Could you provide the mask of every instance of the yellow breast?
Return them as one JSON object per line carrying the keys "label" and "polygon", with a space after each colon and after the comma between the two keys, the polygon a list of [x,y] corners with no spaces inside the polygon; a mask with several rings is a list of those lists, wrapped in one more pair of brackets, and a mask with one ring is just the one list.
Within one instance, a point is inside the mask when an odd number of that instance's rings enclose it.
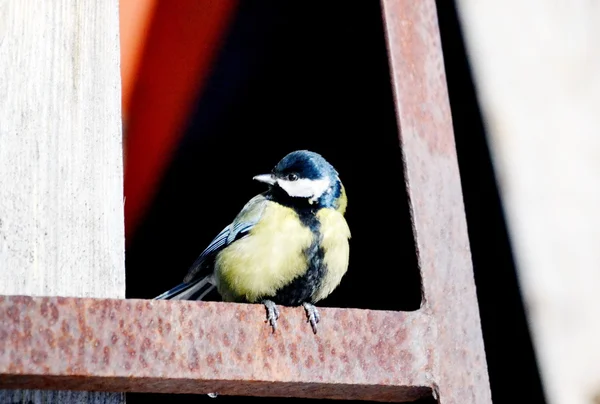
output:
{"label": "yellow breast", "polygon": [[318,212],[317,216],[321,224],[320,228],[322,239],[321,243],[324,253],[324,264],[326,268],[325,274],[320,287],[313,296],[313,303],[325,298],[338,286],[347,270],[349,261],[349,239],[351,236],[350,230],[344,217],[339,211],[331,209],[323,209]]}
{"label": "yellow breast", "polygon": [[347,197],[344,185],[342,183],[341,185],[341,189],[340,196],[337,201],[337,208],[336,210],[343,215],[344,215],[346,210],[348,201],[347,202]]}
{"label": "yellow breast", "polygon": [[244,299],[250,302],[254,302],[261,297],[274,296],[278,290],[306,271],[307,265],[303,252],[312,243],[313,235],[309,229],[302,225],[296,213],[291,209],[269,201],[261,219],[252,229],[247,237],[237,240],[218,254],[215,263],[215,272],[218,289],[224,300],[234,301]]}

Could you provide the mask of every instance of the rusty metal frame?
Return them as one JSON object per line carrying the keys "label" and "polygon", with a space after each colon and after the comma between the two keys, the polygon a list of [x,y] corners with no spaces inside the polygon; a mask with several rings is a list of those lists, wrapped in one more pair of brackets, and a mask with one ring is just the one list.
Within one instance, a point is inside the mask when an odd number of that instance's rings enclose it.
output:
{"label": "rusty metal frame", "polygon": [[322,308],[323,322],[316,337],[309,328],[301,308],[283,308],[279,331],[273,335],[263,323],[264,310],[261,306],[223,303],[9,296],[0,296],[0,388],[27,388],[176,393],[218,393],[223,394],[398,401],[409,401],[432,393],[442,403],[491,403],[491,398],[473,276],[435,4],[434,0],[382,0],[406,179],[423,286],[423,305],[416,313]]}

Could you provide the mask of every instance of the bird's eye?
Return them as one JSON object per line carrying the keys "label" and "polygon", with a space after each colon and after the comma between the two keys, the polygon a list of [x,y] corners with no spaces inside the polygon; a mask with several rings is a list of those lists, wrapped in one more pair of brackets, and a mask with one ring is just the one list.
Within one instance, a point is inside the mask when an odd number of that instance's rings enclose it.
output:
{"label": "bird's eye", "polygon": [[287,180],[291,181],[295,181],[299,178],[298,177],[296,174],[292,173],[291,173],[287,175]]}

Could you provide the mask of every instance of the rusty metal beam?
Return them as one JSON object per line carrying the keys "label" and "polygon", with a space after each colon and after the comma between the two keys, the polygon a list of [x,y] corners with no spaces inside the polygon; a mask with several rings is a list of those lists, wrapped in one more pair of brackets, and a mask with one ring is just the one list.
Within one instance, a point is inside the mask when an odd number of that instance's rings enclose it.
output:
{"label": "rusty metal beam", "polygon": [[405,170],[405,178],[410,204],[423,286],[424,301],[423,312],[432,316],[435,336],[433,344],[428,352],[434,359],[432,378],[441,404],[458,403],[492,403],[472,267],[463,200],[448,97],[435,0],[382,0],[396,105]]}
{"label": "rusty metal beam", "polygon": [[430,366],[427,353],[429,330],[429,319],[420,313],[411,313],[323,308],[319,332],[315,337],[308,325],[302,308],[283,308],[278,331],[273,334],[264,321],[264,307],[257,305],[201,302],[0,296],[0,388],[26,388],[175,393],[216,393],[232,395],[276,396],[394,401],[410,401],[430,393],[430,383],[425,376]]}

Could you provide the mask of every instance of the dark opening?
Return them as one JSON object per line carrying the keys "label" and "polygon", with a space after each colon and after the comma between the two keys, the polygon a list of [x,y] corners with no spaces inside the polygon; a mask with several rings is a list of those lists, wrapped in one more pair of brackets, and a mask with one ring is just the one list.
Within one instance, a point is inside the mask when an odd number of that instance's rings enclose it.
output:
{"label": "dark opening", "polygon": [[269,171],[286,153],[297,149],[308,149],[320,153],[336,167],[346,188],[349,200],[347,219],[352,232],[350,267],[340,287],[319,306],[398,310],[417,310],[421,303],[420,281],[405,189],[381,12],[380,2],[320,2],[309,7],[303,2],[242,1],[208,83],[199,98],[184,135],[149,210],[128,246],[126,257],[128,298],[151,298],[178,284],[195,258],[219,231],[231,221],[248,199],[265,189],[251,177]]}

